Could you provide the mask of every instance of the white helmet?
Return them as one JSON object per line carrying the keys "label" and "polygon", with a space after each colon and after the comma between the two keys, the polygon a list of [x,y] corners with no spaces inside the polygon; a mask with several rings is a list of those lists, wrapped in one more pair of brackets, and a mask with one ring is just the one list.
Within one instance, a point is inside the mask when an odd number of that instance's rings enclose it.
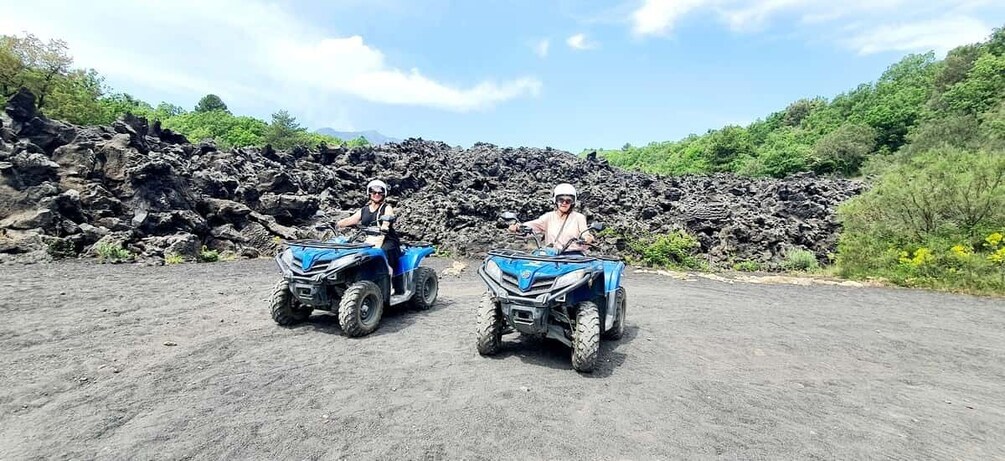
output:
{"label": "white helmet", "polygon": [[575,203],[577,198],[577,192],[574,186],[568,183],[563,183],[558,185],[554,188],[553,193],[552,200],[554,201],[559,196],[571,196],[573,200],[573,203]]}
{"label": "white helmet", "polygon": [[380,180],[376,179],[371,181],[367,184],[366,189],[368,195],[372,189],[383,189],[385,195],[389,193],[389,186],[384,182]]}

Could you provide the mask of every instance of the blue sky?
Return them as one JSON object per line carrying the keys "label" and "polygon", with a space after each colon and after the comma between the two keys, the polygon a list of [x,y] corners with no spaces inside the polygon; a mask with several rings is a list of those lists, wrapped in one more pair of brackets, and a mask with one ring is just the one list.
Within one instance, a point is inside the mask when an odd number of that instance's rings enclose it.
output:
{"label": "blue sky", "polygon": [[249,0],[103,0],[76,3],[38,0],[5,5],[0,20],[0,34],[30,32],[40,37],[65,39],[78,67],[95,67],[116,91],[126,92],[154,104],[164,100],[191,109],[200,97],[211,92],[221,96],[234,113],[269,120],[271,113],[284,108],[309,128],[331,127],[340,130],[375,130],[399,138],[414,136],[467,146],[480,140],[506,146],[549,146],[572,151],[676,139],[729,124],[746,124],[803,97],[832,96],[877,78],[885,68],[909,53],[934,50],[939,58],[954,46],[984,40],[994,27],[1005,25],[1005,2],[989,0],[845,0],[838,2],[811,0],[539,0],[426,1],[388,0],[277,1]]}

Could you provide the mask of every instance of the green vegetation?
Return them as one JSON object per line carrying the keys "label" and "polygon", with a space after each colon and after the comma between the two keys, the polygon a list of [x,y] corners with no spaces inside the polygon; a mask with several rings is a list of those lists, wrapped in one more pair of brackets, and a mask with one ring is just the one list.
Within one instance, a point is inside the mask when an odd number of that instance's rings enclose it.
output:
{"label": "green vegetation", "polygon": [[99,261],[104,262],[111,262],[115,263],[130,260],[133,256],[129,250],[122,248],[120,244],[112,243],[100,243],[97,249]]}
{"label": "green vegetation", "polygon": [[213,140],[222,148],[271,145],[280,151],[300,146],[313,147],[322,144],[333,146],[344,144],[353,147],[369,144],[363,137],[347,141],[309,131],[297,123],[294,117],[284,110],[274,113],[271,124],[253,117],[233,115],[223,100],[215,94],[204,95],[190,112],[176,105],[163,102],[155,107],[128,94],[114,92],[104,84],[104,79],[93,69],[71,69],[73,60],[64,41],[54,40],[44,42],[30,33],[23,36],[0,36],[0,100],[4,101],[23,87],[35,94],[37,109],[48,117],[82,125],[109,124],[126,113],[147,118],[151,122],[160,121],[163,127],[179,133],[194,142]]}
{"label": "green vegetation", "polygon": [[889,167],[868,192],[845,203],[839,209],[839,217],[844,229],[840,238],[837,260],[840,275],[853,278],[883,278],[905,286],[917,286],[977,293],[1005,293],[1005,246],[1001,237],[1005,230],[1005,156],[1000,152],[973,151],[944,147],[913,156]]}
{"label": "green vegetation", "polygon": [[212,250],[208,249],[208,247],[204,245],[201,249],[199,255],[199,260],[203,262],[215,262],[220,260],[220,256],[218,250]]}
{"label": "green vegetation", "polygon": [[794,250],[786,253],[785,258],[782,264],[782,268],[789,271],[811,271],[819,268],[819,264],[814,253],[806,250]]}
{"label": "green vegetation", "polygon": [[859,176],[871,161],[887,161],[903,153],[916,154],[936,147],[951,146],[972,149],[982,147],[999,151],[1005,146],[1005,28],[998,28],[986,42],[959,47],[949,52],[943,60],[936,60],[933,53],[909,55],[887,69],[876,82],[861,85],[830,100],[818,97],[795,101],[786,108],[745,126],[728,126],[675,141],[656,142],[639,148],[627,144],[619,150],[598,150],[598,154],[616,166],[670,175],[732,172],[749,176],[783,177],[793,173],[806,171],[850,177]]}
{"label": "green vegetation", "polygon": [[697,239],[682,229],[671,233],[662,235],[648,235],[627,240],[630,248],[638,257],[636,262],[648,266],[700,270],[708,270],[707,263],[698,257],[698,252],[700,245]]}
{"label": "green vegetation", "polygon": [[733,269],[737,271],[746,272],[756,272],[761,270],[761,266],[758,262],[750,260],[745,260],[733,264]]}
{"label": "green vegetation", "polygon": [[[958,47],[939,62],[933,54],[909,55],[887,69],[876,82],[863,85],[829,100],[822,98],[802,99],[745,127],[729,126],[679,140],[598,152],[614,165],[663,174],[705,174],[713,172],[731,172],[746,176],[781,177],[804,171],[847,177],[863,177],[871,184],[866,193],[843,204],[837,214],[843,227],[836,255],[827,255],[840,276],[859,279],[881,279],[902,285],[984,294],[1005,294],[1005,139],[1005,28],[998,28],[985,42]],[[666,242],[633,245],[645,263],[662,264],[674,253]],[[812,252],[792,251],[780,265],[784,270],[816,270],[820,265]],[[756,265],[746,261],[734,264],[736,270],[753,270]]]}

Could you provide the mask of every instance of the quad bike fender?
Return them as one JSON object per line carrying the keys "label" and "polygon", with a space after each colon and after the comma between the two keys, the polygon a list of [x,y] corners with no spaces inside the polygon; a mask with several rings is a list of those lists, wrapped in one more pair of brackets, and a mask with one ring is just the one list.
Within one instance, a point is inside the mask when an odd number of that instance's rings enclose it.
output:
{"label": "quad bike fender", "polygon": [[610,329],[614,324],[617,313],[616,310],[616,291],[621,285],[621,279],[626,265],[620,261],[603,261],[604,278],[605,282],[604,293],[606,302],[606,306],[603,324],[605,331]]}
{"label": "quad bike fender", "polygon": [[435,249],[430,245],[425,245],[421,246],[405,246],[399,259],[396,274],[405,274],[415,270],[415,269],[419,267],[423,258],[433,253]]}

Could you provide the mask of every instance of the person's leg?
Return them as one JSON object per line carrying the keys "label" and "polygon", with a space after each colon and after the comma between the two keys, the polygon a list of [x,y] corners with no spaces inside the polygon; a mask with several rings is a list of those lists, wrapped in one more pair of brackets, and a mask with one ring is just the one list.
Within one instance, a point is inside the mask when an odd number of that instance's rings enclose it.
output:
{"label": "person's leg", "polygon": [[400,256],[400,248],[396,242],[385,240],[381,247],[385,254],[390,270],[392,287],[392,291],[398,294],[404,293],[403,280],[397,273]]}

